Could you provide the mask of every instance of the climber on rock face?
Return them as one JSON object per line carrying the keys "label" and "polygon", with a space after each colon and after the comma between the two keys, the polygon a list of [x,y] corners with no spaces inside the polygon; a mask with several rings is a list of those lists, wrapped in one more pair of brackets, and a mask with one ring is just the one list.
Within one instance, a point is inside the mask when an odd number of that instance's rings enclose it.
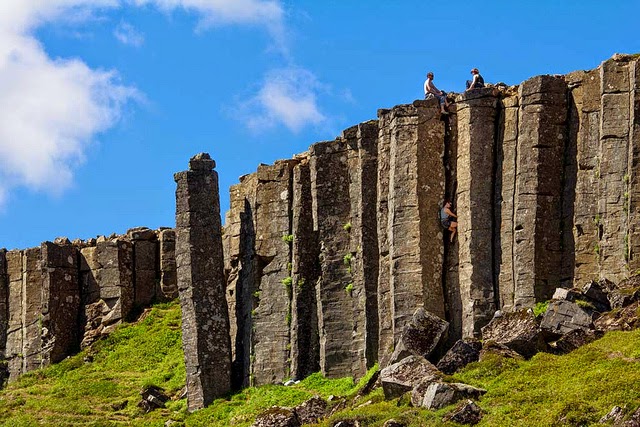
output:
{"label": "climber on rock face", "polygon": [[440,90],[435,86],[433,82],[434,76],[433,72],[427,72],[427,78],[424,84],[424,88],[425,98],[426,99],[431,95],[435,96],[439,102],[442,114],[448,114],[448,110],[447,112],[446,109],[449,105],[444,91]]}
{"label": "climber on rock face", "polygon": [[440,218],[442,226],[450,231],[451,231],[450,242],[453,242],[457,229],[458,223],[453,219],[457,219],[457,215],[451,211],[451,202],[446,199],[440,212]]}

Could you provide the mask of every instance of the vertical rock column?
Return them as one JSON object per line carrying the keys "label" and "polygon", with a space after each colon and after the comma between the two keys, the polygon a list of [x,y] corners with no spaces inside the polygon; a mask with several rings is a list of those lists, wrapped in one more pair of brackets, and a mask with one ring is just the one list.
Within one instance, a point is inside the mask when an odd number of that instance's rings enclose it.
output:
{"label": "vertical rock column", "polygon": [[176,264],[175,255],[175,230],[171,229],[161,229],[159,235],[160,279],[160,294],[164,300],[169,301],[178,297]]}
{"label": "vertical rock column", "polygon": [[388,204],[389,212],[389,249],[391,269],[390,277],[392,301],[393,335],[397,340],[416,309],[420,307],[444,319],[445,315],[442,282],[443,254],[442,229],[437,218],[445,190],[443,161],[444,145],[444,126],[441,120],[436,100],[430,101],[417,101],[412,105],[395,106],[392,111],[390,138],[390,164]]}
{"label": "vertical rock column", "polygon": [[237,389],[250,386],[251,345],[252,329],[252,311],[259,303],[261,294],[257,291],[257,281],[255,249],[255,218],[257,174],[250,174],[240,178],[241,183],[230,187],[230,209],[226,217],[226,221],[224,241],[225,248],[226,296],[229,309],[231,342],[233,358],[232,369],[232,386]]}
{"label": "vertical rock column", "polygon": [[291,377],[297,379],[301,379],[312,373],[320,370],[319,361],[319,352],[318,319],[315,285],[318,279],[319,271],[318,259],[319,253],[317,234],[313,229],[313,222],[310,168],[307,157],[293,169],[293,180],[292,231],[294,236],[293,245],[292,273],[293,287],[291,334]]}
{"label": "vertical rock column", "polygon": [[358,124],[357,133],[358,163],[357,174],[360,190],[357,195],[358,204],[360,212],[360,229],[357,240],[352,240],[356,245],[356,251],[360,250],[360,255],[356,258],[358,268],[361,272],[365,294],[365,331],[367,367],[373,366],[378,359],[379,314],[377,289],[378,285],[379,259],[376,212],[377,208],[377,146],[378,124],[375,120]]}
{"label": "vertical rock column", "polygon": [[118,238],[106,240],[102,238],[96,243],[96,253],[98,268],[95,274],[99,288],[100,299],[104,301],[109,309],[108,320],[103,319],[102,324],[107,325],[113,325],[125,319],[131,312],[134,305],[135,293],[133,281],[133,253],[131,241]]}
{"label": "vertical rock column", "polygon": [[216,165],[207,153],[200,153],[190,160],[190,170],[176,173],[174,177],[177,184],[176,197],[176,254],[179,294],[182,312],[183,347],[185,356],[188,409],[193,410],[205,407],[215,399],[229,392],[231,377],[231,352],[229,322],[225,292],[218,184],[218,175],[213,169]]}
{"label": "vertical rock column", "polygon": [[496,148],[496,200],[494,214],[497,229],[494,231],[495,249],[497,253],[494,254],[496,269],[494,273],[497,277],[498,291],[497,300],[499,309],[509,311],[513,310],[514,300],[514,278],[513,265],[514,235],[513,224],[516,169],[516,151],[518,128],[518,99],[517,94],[508,93],[502,100],[502,106],[500,110],[498,142]]}
{"label": "vertical rock column", "polygon": [[158,240],[155,231],[145,227],[139,227],[128,230],[127,234],[132,243],[133,251],[133,265],[135,296],[134,305],[138,307],[147,307],[155,300],[158,286],[156,285],[158,276],[159,265],[158,256]]}
{"label": "vertical rock column", "polygon": [[[597,69],[589,71],[580,71],[568,74],[565,78],[570,89],[568,131],[569,136],[567,157],[575,156],[575,185],[571,188],[571,183],[567,181],[565,194],[573,198],[573,231],[565,237],[573,240],[570,245],[565,245],[563,269],[563,276],[573,276],[573,281],[576,286],[582,286],[588,281],[599,278],[599,230],[601,223],[598,211],[599,150],[600,96],[600,71]],[[572,202],[565,197],[565,206]],[[567,171],[566,174],[570,179],[572,171]]]}
{"label": "vertical rock column", "polygon": [[602,276],[617,284],[628,275],[627,264],[629,252],[628,246],[629,242],[628,226],[630,194],[629,145],[631,111],[629,63],[623,60],[619,61],[613,59],[603,62],[600,68],[601,86],[600,130],[600,143],[598,179],[599,194],[598,203],[598,220],[602,227],[598,249]]}
{"label": "vertical rock column", "polygon": [[291,320],[291,302],[293,283],[291,275],[291,247],[294,237],[291,232],[290,214],[291,210],[291,185],[293,161],[280,161],[271,166],[260,165],[257,172],[256,205],[255,220],[256,228],[255,253],[257,260],[258,287],[259,303],[253,310],[252,329],[252,354],[251,373],[254,385],[270,384],[283,381],[290,376],[290,363],[289,356],[290,350],[289,331]]}
{"label": "vertical rock column", "polygon": [[378,121],[379,129],[378,133],[377,156],[378,161],[377,170],[377,212],[376,216],[379,258],[377,296],[379,324],[378,351],[378,361],[381,367],[386,366],[389,359],[393,352],[394,348],[392,304],[390,281],[389,230],[389,209],[388,205],[390,162],[391,121],[392,117],[391,110],[382,109],[378,111]]}
{"label": "vertical rock column", "polygon": [[22,323],[23,345],[21,354],[23,359],[22,373],[27,372],[43,367],[42,353],[42,324],[43,320],[42,316],[43,296],[43,279],[41,249],[38,247],[34,248],[26,249],[23,254],[22,308]]}
{"label": "vertical rock column", "polygon": [[516,308],[533,306],[537,302],[551,298],[553,291],[560,285],[562,256],[562,209],[564,150],[567,133],[567,87],[563,78],[545,75],[535,77],[524,82],[519,89],[520,104],[516,167],[516,182],[514,204],[514,274],[515,278],[514,303]]}
{"label": "vertical rock column", "polygon": [[636,273],[640,267],[640,61],[636,60],[629,63],[630,85],[630,101],[629,160],[630,178],[628,183],[629,201],[629,219],[628,226],[629,232],[628,243],[629,271]]}
{"label": "vertical rock column", "polygon": [[6,343],[4,357],[7,361],[10,381],[14,379],[23,372],[22,362],[23,346],[23,296],[24,292],[23,287],[23,253],[19,250],[11,250],[6,253],[8,287],[8,323]]}
{"label": "vertical rock column", "polygon": [[345,263],[345,258],[350,252],[350,239],[351,223],[348,162],[348,147],[344,138],[339,138],[335,141],[317,143],[311,147],[311,174],[314,220],[314,228],[317,232],[320,245],[321,275],[317,285],[318,317],[320,336],[320,368],[327,377],[333,378],[347,376],[361,377],[366,371],[366,365],[364,335],[364,311],[358,312],[358,301],[354,297],[354,286],[349,268]]}
{"label": "vertical rock column", "polygon": [[7,334],[9,323],[9,309],[8,305],[9,289],[9,284],[7,272],[6,255],[6,249],[2,248],[0,251],[0,388],[8,377],[8,371],[7,364],[5,360],[5,355]]}
{"label": "vertical rock column", "polygon": [[493,204],[494,188],[492,175],[494,159],[497,100],[491,87],[463,93],[457,104],[458,136],[458,167],[457,171],[458,183],[457,205],[459,241],[459,280],[462,304],[462,337],[473,337],[480,335],[480,328],[490,321],[496,309],[495,305],[493,265]]}
{"label": "vertical rock column", "polygon": [[41,325],[42,347],[42,361],[43,365],[60,362],[79,346],[79,329],[78,322],[80,311],[80,295],[78,257],[78,250],[67,241],[43,242],[41,246],[44,282],[42,290],[43,300]]}

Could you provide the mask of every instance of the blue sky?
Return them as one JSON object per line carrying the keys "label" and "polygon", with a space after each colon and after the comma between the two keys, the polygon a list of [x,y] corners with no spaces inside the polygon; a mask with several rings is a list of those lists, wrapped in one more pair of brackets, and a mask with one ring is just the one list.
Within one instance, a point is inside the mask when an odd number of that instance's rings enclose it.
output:
{"label": "blue sky", "polygon": [[1,0],[0,5],[0,247],[25,248],[59,236],[84,239],[102,234],[121,233],[134,226],[174,226],[174,172],[186,169],[190,156],[205,150],[217,161],[223,212],[228,206],[228,189],[241,175],[255,171],[259,163],[269,163],[302,152],[315,142],[333,139],[345,128],[376,117],[376,110],[421,99],[425,72],[433,70],[437,86],[447,91],[461,91],[472,67],[478,67],[487,82],[517,84],[537,74],[562,74],[575,70],[593,68],[616,52],[639,53],[638,21],[640,1],[542,1],[452,2],[401,1],[133,0]]}

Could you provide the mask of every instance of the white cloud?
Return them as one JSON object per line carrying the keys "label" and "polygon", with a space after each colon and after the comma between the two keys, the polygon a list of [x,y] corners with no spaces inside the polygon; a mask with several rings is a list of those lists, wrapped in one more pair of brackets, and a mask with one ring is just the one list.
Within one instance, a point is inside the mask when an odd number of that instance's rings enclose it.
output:
{"label": "white cloud", "polygon": [[267,75],[261,89],[257,92],[256,96],[240,107],[241,114],[252,129],[262,129],[272,127],[281,123],[294,132],[299,132],[304,126],[321,124],[327,119],[320,111],[317,105],[316,92],[321,89],[321,85],[313,74],[307,70],[300,68],[285,68],[274,70]]}
{"label": "white cloud", "polygon": [[114,35],[122,44],[138,47],[142,46],[144,43],[144,35],[133,27],[132,25],[128,23],[123,21],[118,25],[114,31]]}

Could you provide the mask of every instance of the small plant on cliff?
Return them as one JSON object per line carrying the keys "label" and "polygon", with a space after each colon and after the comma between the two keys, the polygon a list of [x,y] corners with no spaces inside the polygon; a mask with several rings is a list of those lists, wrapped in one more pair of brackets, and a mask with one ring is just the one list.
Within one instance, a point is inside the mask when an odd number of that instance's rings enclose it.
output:
{"label": "small plant on cliff", "polygon": [[538,317],[542,315],[547,311],[549,303],[549,301],[546,301],[542,302],[538,302],[533,308],[533,312],[536,317]]}
{"label": "small plant on cliff", "polygon": [[297,282],[297,285],[298,289],[302,289],[303,288],[305,284],[305,280],[304,278],[300,278]]}
{"label": "small plant on cliff", "polygon": [[286,234],[281,237],[282,241],[288,244],[289,244],[293,243],[294,239],[294,235],[292,234]]}
{"label": "small plant on cliff", "polygon": [[351,222],[348,222],[343,225],[343,229],[348,232],[350,232],[350,231],[352,227],[352,226]]}
{"label": "small plant on cliff", "polygon": [[600,247],[598,243],[596,243],[594,247],[594,253],[597,255],[601,254],[600,253]]}
{"label": "small plant on cliff", "polygon": [[352,253],[347,253],[343,258],[343,263],[348,266],[350,265],[353,257]]}
{"label": "small plant on cliff", "polygon": [[287,291],[289,297],[290,299],[291,295],[293,280],[291,276],[289,276],[281,280],[281,282],[285,287]]}
{"label": "small plant on cliff", "polygon": [[594,305],[590,302],[585,300],[577,299],[575,302],[578,306],[585,309],[589,309],[593,310],[595,309]]}
{"label": "small plant on cliff", "polygon": [[354,287],[353,283],[348,283],[345,288],[345,293],[346,291],[347,295],[352,296],[352,294]]}

